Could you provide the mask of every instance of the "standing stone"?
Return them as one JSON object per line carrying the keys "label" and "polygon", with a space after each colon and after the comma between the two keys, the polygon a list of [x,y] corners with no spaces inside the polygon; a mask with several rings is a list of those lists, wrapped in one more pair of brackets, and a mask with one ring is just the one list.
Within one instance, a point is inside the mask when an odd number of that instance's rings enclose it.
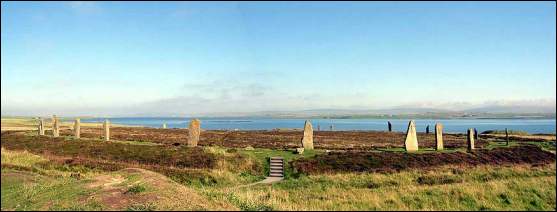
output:
{"label": "standing stone", "polygon": [[392,132],[392,125],[390,121],[388,121],[388,131],[391,132]]}
{"label": "standing stone", "polygon": [[39,117],[39,122],[38,131],[39,135],[45,135],[44,130],[44,121],[43,119]]}
{"label": "standing stone", "polygon": [[479,136],[476,128],[474,128],[474,138],[475,140],[479,140]]}
{"label": "standing stone", "polygon": [[110,132],[109,134],[110,123],[108,119],[105,119],[104,124],[103,122],[104,135],[104,139],[105,141],[109,141],[110,139]]}
{"label": "standing stone", "polygon": [[77,117],[74,123],[74,134],[75,138],[78,138],[79,140],[80,136],[80,119],[78,118]]}
{"label": "standing stone", "polygon": [[200,120],[198,119],[193,119],[192,121],[191,119],[188,129],[188,141],[187,146],[190,147],[196,147],[198,144],[200,133]]}
{"label": "standing stone", "polygon": [[471,151],[475,149],[474,144],[474,132],[473,128],[470,128],[469,130],[468,128],[467,135],[468,151]]}
{"label": "standing stone", "polygon": [[509,129],[505,128],[506,142],[507,147],[509,145],[509,141],[508,130]]}
{"label": "standing stone", "polygon": [[426,134],[429,134],[429,125],[427,125],[426,128]]}
{"label": "standing stone", "polygon": [[330,131],[333,131],[334,130],[333,125],[330,125]]}
{"label": "standing stone", "polygon": [[53,137],[58,137],[59,135],[59,125],[58,120],[56,116],[57,115],[53,115],[53,127],[52,129]]}
{"label": "standing stone", "polygon": [[165,123],[163,123],[162,128],[165,129],[167,128],[167,124]]}
{"label": "standing stone", "polygon": [[318,131],[320,131],[320,125],[318,124],[317,132]]}
{"label": "standing stone", "polygon": [[414,119],[409,122],[407,133],[405,141],[405,148],[407,152],[411,152],[418,151],[418,144],[415,125]]}
{"label": "standing stone", "polygon": [[313,140],[313,129],[311,124],[309,120],[307,120],[305,121],[304,132],[303,137],[301,141],[304,149],[308,149],[310,150],[314,149]]}
{"label": "standing stone", "polygon": [[435,134],[436,146],[436,150],[442,150],[444,149],[443,140],[443,125],[440,123],[436,123],[435,126]]}

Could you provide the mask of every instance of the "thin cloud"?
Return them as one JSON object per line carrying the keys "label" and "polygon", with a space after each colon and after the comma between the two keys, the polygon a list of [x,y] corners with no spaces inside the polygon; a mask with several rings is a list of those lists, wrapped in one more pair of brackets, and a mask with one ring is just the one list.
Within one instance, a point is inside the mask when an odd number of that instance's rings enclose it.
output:
{"label": "thin cloud", "polygon": [[74,1],[70,2],[67,2],[67,3],[72,10],[78,13],[83,14],[92,14],[99,13],[101,10],[101,8],[98,2],[84,1]]}

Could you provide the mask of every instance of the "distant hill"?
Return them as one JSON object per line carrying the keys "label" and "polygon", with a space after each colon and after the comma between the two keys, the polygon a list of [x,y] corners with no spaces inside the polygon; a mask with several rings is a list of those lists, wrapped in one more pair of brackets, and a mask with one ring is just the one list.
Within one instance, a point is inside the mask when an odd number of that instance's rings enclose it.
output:
{"label": "distant hill", "polygon": [[489,113],[551,113],[555,114],[556,109],[555,106],[551,107],[552,106],[520,106],[522,105],[514,106],[510,106],[495,105],[491,106],[487,106],[481,107],[465,110],[463,112]]}

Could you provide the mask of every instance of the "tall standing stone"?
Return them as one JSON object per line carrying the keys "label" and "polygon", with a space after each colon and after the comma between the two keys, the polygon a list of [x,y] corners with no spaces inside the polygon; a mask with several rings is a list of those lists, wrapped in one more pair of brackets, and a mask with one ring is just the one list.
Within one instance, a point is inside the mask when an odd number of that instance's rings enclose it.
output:
{"label": "tall standing stone", "polygon": [[165,129],[167,128],[167,124],[165,123],[163,123],[162,128]]}
{"label": "tall standing stone", "polygon": [[333,131],[334,129],[333,125],[330,125],[330,131]]}
{"label": "tall standing stone", "polygon": [[435,126],[435,134],[436,146],[436,150],[442,150],[444,149],[443,140],[443,125],[440,123],[436,123]]}
{"label": "tall standing stone", "polygon": [[391,132],[392,132],[392,125],[390,121],[388,121],[388,131]]}
{"label": "tall standing stone", "polygon": [[80,119],[78,118],[76,118],[74,124],[74,134],[75,138],[80,138]]}
{"label": "tall standing stone", "polygon": [[476,128],[474,128],[474,138],[475,140],[479,140],[479,137],[478,132]]}
{"label": "tall standing stone", "polygon": [[188,129],[188,141],[187,146],[190,147],[196,147],[198,144],[200,133],[200,120],[198,119],[193,119],[192,121],[191,119]]}
{"label": "tall standing stone", "polygon": [[304,132],[302,140],[301,140],[303,148],[306,149],[310,150],[314,149],[313,140],[313,130],[311,122],[308,120],[306,120],[305,123],[304,128]]}
{"label": "tall standing stone", "polygon": [[468,128],[467,135],[468,151],[471,151],[475,149],[474,142],[475,142],[474,139],[474,130],[475,129],[471,128],[469,130]]}
{"label": "tall standing stone", "polygon": [[407,152],[411,152],[418,151],[418,143],[415,125],[414,119],[409,122],[407,133],[405,141],[405,148]]}
{"label": "tall standing stone", "polygon": [[429,134],[429,125],[427,125],[426,128],[426,134]]}
{"label": "tall standing stone", "polygon": [[508,130],[509,129],[505,128],[505,133],[506,143],[507,147],[509,144],[509,139]]}
{"label": "tall standing stone", "polygon": [[53,127],[52,129],[53,137],[58,137],[59,135],[59,125],[58,120],[56,116],[57,115],[53,115]]}
{"label": "tall standing stone", "polygon": [[44,121],[43,119],[39,117],[39,121],[38,130],[39,131],[38,134],[41,135],[45,135],[44,128]]}
{"label": "tall standing stone", "polygon": [[104,124],[103,122],[104,135],[104,139],[105,141],[109,141],[110,139],[110,132],[109,134],[110,128],[109,130],[110,126],[110,123],[108,119],[105,119]]}

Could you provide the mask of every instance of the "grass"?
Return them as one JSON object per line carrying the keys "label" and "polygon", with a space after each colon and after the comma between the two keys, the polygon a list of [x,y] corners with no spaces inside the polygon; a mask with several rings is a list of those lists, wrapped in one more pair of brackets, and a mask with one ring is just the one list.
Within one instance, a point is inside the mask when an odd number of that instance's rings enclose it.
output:
{"label": "grass", "polygon": [[[543,165],[522,164],[518,165],[442,166],[426,170],[410,169],[385,173],[317,173],[308,175],[293,171],[290,162],[301,160],[313,160],[329,155],[321,150],[305,151],[301,156],[290,150],[227,148],[212,146],[191,149],[161,145],[146,145],[142,142],[105,142],[94,140],[54,139],[38,140],[38,136],[2,134],[2,210],[556,210],[556,171],[555,162]],[[287,163],[285,180],[272,185],[257,185],[249,187],[236,187],[263,179],[268,171],[269,157],[282,156]],[[202,157],[201,163],[210,158],[210,165],[179,166],[179,160],[186,164],[199,162],[197,156]],[[93,182],[102,185],[114,179],[122,179],[108,187],[89,187]],[[113,207],[109,199],[124,198],[126,203]],[[503,148],[500,143],[490,143],[490,148]],[[412,156],[427,155],[432,151],[426,150]],[[118,197],[106,196],[116,191],[120,193]],[[511,142],[511,148],[525,143]],[[74,173],[80,173],[80,178],[70,177]],[[449,150],[440,153],[455,153]],[[532,142],[537,145],[544,146],[539,142]],[[143,169],[127,169],[131,167]]]}
{"label": "grass", "polygon": [[509,140],[509,145],[504,141],[495,141],[491,142],[485,147],[486,149],[503,148],[510,147],[514,147],[526,144],[531,145],[537,146],[546,151],[555,152],[556,150],[556,142],[554,141],[545,141],[541,142],[537,141],[532,141],[528,142],[522,141],[519,142],[511,140],[510,142]]}
{"label": "grass", "polygon": [[77,160],[81,158],[90,159],[143,164],[153,164],[171,166],[182,168],[186,167],[193,168],[210,168],[215,166],[215,155],[198,150],[201,148],[171,147],[167,147],[144,145],[136,145],[128,143],[116,142],[110,142],[95,140],[66,140],[65,137],[54,138],[34,136],[23,136],[15,134],[4,133],[2,136],[2,147],[19,150],[26,150],[35,153],[46,153],[58,156],[68,156],[73,157]]}
{"label": "grass", "polygon": [[[508,130],[508,134],[511,135],[531,135],[528,132],[519,130]],[[507,133],[503,130],[489,130],[481,133],[482,134],[505,134]]]}
{"label": "grass", "polygon": [[371,173],[365,174],[343,174],[304,176],[297,179],[291,179],[269,186],[250,187],[233,191],[228,194],[244,205],[249,205],[253,208],[260,207],[276,210],[555,210],[555,164],[548,166],[535,168],[527,166],[503,167],[484,166],[475,168],[463,169],[456,167],[447,167],[430,172],[414,171],[386,174]]}
{"label": "grass", "polygon": [[302,155],[289,150],[279,150],[263,149],[257,148],[253,150],[238,150],[239,153],[245,155],[249,157],[255,158],[256,161],[261,161],[264,166],[264,175],[268,176],[270,169],[270,157],[283,157],[285,164],[284,170],[285,168],[284,176],[288,177],[292,176],[292,169],[289,162],[301,158],[311,158],[318,154],[322,154],[325,152],[321,150],[305,150]]}
{"label": "grass", "polygon": [[[35,118],[25,117],[1,117],[1,125],[3,130],[37,130],[38,125],[39,121]],[[60,129],[69,129],[67,128],[73,129],[74,125],[75,118],[69,117],[59,117]],[[44,122],[45,126],[45,130],[52,129],[52,117],[43,117]],[[93,127],[97,128],[102,127],[102,123],[85,123],[81,122],[80,125],[82,128],[89,127]],[[130,126],[110,123],[112,127],[132,127]]]}
{"label": "grass", "polygon": [[431,169],[437,167],[446,165],[465,166],[473,166],[481,164],[491,164],[495,165],[504,164],[522,164],[526,163],[535,164],[545,164],[555,162],[555,155],[551,153],[547,152],[536,146],[527,145],[520,145],[507,148],[495,148],[491,150],[480,149],[469,152],[442,152],[410,154],[397,152],[338,152],[316,156],[311,158],[304,158],[292,162],[294,173],[309,174],[332,173],[373,172],[389,172],[406,170],[411,169]]}

